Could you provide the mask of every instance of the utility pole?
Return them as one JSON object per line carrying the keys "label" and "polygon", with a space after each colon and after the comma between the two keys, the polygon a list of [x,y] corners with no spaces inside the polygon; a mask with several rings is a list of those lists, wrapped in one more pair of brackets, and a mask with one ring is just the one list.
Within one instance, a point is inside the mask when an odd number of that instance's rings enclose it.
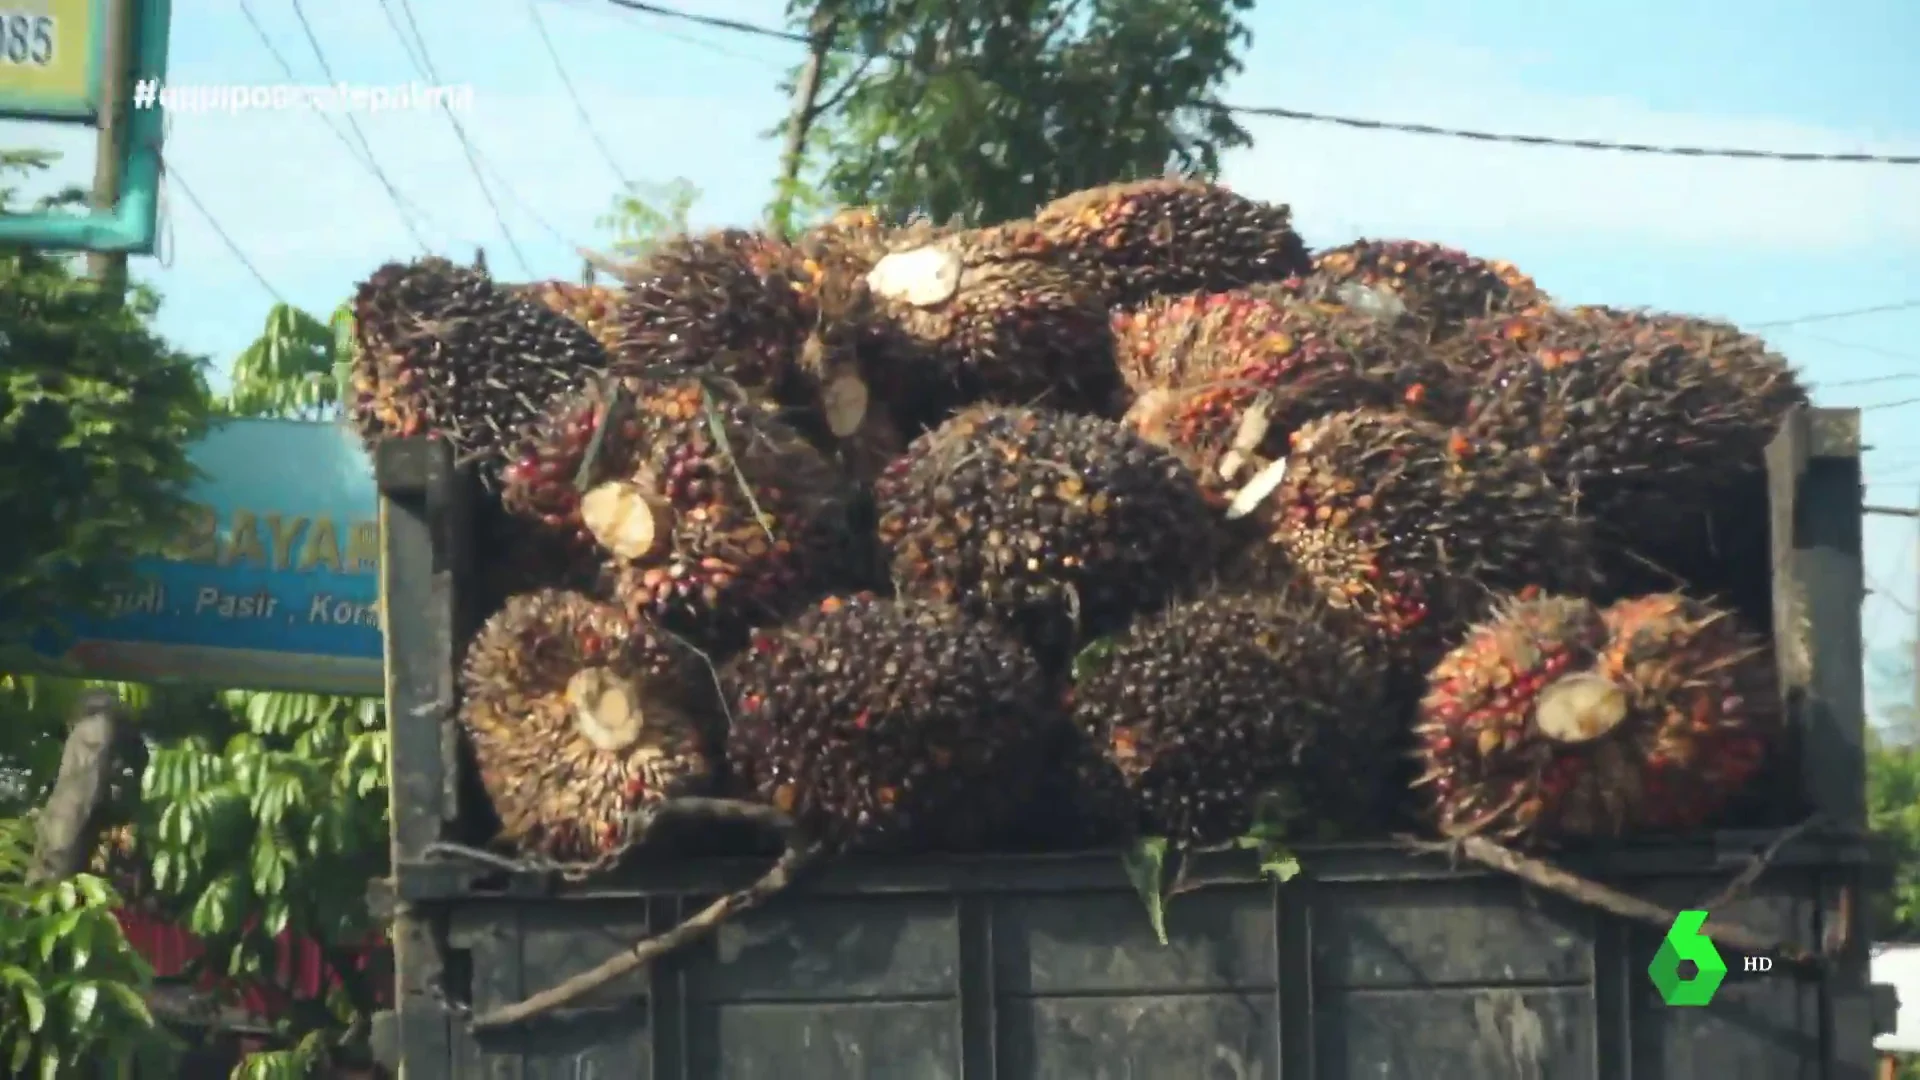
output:
{"label": "utility pole", "polygon": [[[132,0],[106,0],[102,42],[101,97],[97,118],[96,164],[89,205],[97,212],[112,213],[120,200],[131,61],[130,52],[133,24]],[[88,254],[88,274],[114,303],[125,300],[128,258],[126,252],[96,252]]]}

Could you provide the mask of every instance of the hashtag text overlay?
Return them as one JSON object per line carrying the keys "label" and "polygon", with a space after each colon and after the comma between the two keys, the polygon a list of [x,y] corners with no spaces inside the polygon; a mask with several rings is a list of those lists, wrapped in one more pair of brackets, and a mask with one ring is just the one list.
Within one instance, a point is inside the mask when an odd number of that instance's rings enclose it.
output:
{"label": "hashtag text overlay", "polygon": [[237,114],[311,108],[324,112],[393,112],[448,108],[462,112],[471,109],[474,91],[470,84],[436,85],[417,83],[378,85],[343,83],[324,85],[268,84],[162,84],[157,80],[145,79],[136,81],[132,100],[137,110],[158,106],[175,111]]}

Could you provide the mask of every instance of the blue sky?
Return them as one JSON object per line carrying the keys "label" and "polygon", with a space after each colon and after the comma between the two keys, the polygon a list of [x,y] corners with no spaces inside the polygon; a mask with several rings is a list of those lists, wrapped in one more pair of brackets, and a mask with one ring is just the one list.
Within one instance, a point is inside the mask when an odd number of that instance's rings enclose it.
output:
{"label": "blue sky", "polygon": [[[1508,0],[1348,0],[1345,4],[1263,3],[1253,17],[1255,41],[1229,100],[1486,129],[1657,142],[1920,154],[1920,7],[1907,0],[1613,1],[1549,4]],[[1427,238],[1518,263],[1558,297],[1716,315],[1751,324],[1920,298],[1920,168],[1701,161],[1511,147],[1325,128],[1250,118],[1256,146],[1229,159],[1225,179],[1248,194],[1292,203],[1310,244],[1331,245],[1359,236]],[[534,0],[623,175],[647,182],[685,176],[702,190],[700,224],[751,222],[769,195],[777,151],[763,135],[784,113],[777,82],[795,47],[657,20],[595,0]],[[379,184],[311,111],[236,116],[175,113],[167,151],[171,166],[280,296],[320,312],[332,308],[377,263],[418,250]],[[526,0],[410,0],[441,81],[474,86],[474,107],[463,118],[486,163],[531,276],[575,276],[574,245],[604,242],[595,224],[618,180],[583,128],[534,30]],[[1901,505],[1920,503],[1920,404],[1898,404],[1920,394],[1920,309],[1767,331],[1830,404],[1874,406],[1868,414],[1870,500]],[[182,344],[224,360],[252,339],[272,298],[178,190],[167,199],[164,258],[139,260],[134,272],[167,296],[163,327]],[[462,257],[483,243],[496,273],[522,275],[443,116],[422,111],[357,117],[388,177],[424,214],[429,242]],[[175,0],[171,79],[177,84],[287,82],[234,0]],[[304,5],[334,78],[375,85],[419,79],[377,0],[333,0]],[[1897,650],[1913,623],[1916,536],[1911,522],[1882,518],[1868,524],[1870,598],[1865,623],[1876,647]],[[303,82],[327,80],[287,0],[248,0],[267,33]],[[91,166],[90,132],[9,125],[3,142],[68,150],[65,176],[83,180]],[[770,25],[781,19],[781,0],[685,0],[686,7]]]}

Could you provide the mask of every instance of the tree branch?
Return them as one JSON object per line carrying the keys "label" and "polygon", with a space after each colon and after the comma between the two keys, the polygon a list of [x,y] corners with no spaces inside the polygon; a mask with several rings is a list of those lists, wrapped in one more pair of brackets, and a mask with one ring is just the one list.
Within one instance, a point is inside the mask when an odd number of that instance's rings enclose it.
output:
{"label": "tree branch", "polygon": [[[1632,896],[1519,853],[1483,837],[1473,836],[1435,843],[1402,839],[1411,851],[1430,854],[1455,854],[1586,906],[1663,930],[1670,928],[1679,913]],[[1768,955],[1803,971],[1816,971],[1824,967],[1828,957],[1786,942],[1770,939],[1740,925],[1713,919],[1700,932],[1718,943],[1743,952]]]}
{"label": "tree branch", "polygon": [[720,898],[669,931],[641,940],[604,962],[525,999],[472,1019],[469,1027],[475,1034],[511,1027],[574,1002],[600,988],[715,932],[725,921],[760,907],[788,889],[799,875],[824,853],[821,845],[803,840],[789,816],[762,804],[726,799],[689,798],[670,800],[634,815],[630,835],[641,839],[668,820],[689,818],[710,821],[751,822],[786,833],[786,849],[773,866],[752,885]]}
{"label": "tree branch", "polygon": [[779,188],[772,215],[774,228],[782,237],[791,233],[791,218],[794,199],[793,190],[801,171],[807,137],[817,116],[816,105],[826,60],[839,26],[839,16],[833,0],[816,0],[809,27],[809,52],[797,80],[782,152]]}

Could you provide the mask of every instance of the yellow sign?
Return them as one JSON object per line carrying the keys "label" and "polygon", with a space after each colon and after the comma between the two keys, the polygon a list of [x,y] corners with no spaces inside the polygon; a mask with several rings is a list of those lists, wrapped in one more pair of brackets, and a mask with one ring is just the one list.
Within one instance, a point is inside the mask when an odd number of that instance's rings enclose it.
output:
{"label": "yellow sign", "polygon": [[93,121],[97,116],[100,90],[105,0],[0,0],[0,116],[28,119]]}

